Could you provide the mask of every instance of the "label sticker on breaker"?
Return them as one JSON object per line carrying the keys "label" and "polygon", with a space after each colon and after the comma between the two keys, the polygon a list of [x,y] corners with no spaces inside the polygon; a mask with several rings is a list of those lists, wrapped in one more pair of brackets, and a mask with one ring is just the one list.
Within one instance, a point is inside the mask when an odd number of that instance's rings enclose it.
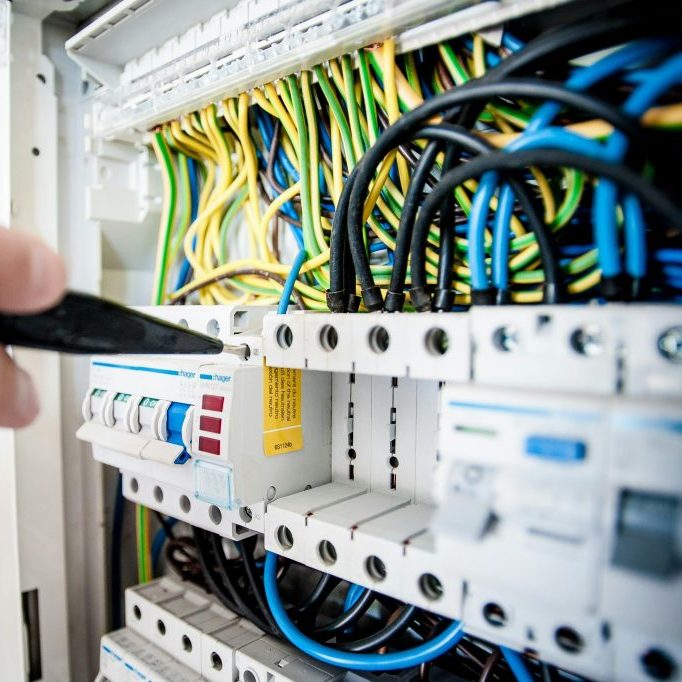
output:
{"label": "label sticker on breaker", "polygon": [[263,393],[264,455],[269,456],[277,455],[303,449],[303,435],[301,413],[301,403],[302,377],[301,370],[266,366],[264,368]]}

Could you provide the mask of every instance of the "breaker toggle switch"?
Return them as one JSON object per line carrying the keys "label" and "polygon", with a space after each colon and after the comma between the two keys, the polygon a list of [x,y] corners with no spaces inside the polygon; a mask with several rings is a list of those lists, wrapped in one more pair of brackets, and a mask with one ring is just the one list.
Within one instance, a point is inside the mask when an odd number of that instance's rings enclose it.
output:
{"label": "breaker toggle switch", "polygon": [[113,403],[116,392],[98,388],[93,388],[87,393],[82,405],[82,414],[85,421],[93,421],[110,427],[114,426],[114,408]]}
{"label": "breaker toggle switch", "polygon": [[679,534],[682,511],[682,500],[675,496],[628,490],[622,492],[620,500],[618,524],[612,562],[616,566],[661,578],[669,577],[680,571],[680,559],[676,547]]}
{"label": "breaker toggle switch", "polygon": [[116,393],[113,402],[113,408],[114,428],[118,430],[136,433],[140,432],[139,411],[139,407],[142,397],[126,393]]}
{"label": "breaker toggle switch", "polygon": [[139,412],[139,420],[141,427],[140,433],[151,437],[157,440],[167,441],[167,421],[168,409],[172,403],[167,401],[149,397],[145,397],[140,401]]}
{"label": "breaker toggle switch", "polygon": [[191,446],[191,427],[193,419],[193,407],[188,404],[176,402],[171,402],[168,408],[166,420],[167,430],[167,441],[174,444],[183,446],[184,450],[175,460],[174,464],[184,464],[190,457],[188,450]]}

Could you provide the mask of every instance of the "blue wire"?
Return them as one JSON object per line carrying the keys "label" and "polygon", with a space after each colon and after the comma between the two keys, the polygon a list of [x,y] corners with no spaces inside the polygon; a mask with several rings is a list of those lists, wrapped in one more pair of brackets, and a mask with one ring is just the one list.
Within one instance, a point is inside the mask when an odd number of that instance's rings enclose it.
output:
{"label": "blue wire", "polygon": [[[343,613],[347,612],[367,590],[361,586],[351,582],[345,596],[343,606]],[[350,626],[344,630],[344,634],[350,635],[353,631],[354,627]]]}
{"label": "blue wire", "polygon": [[355,583],[351,583],[346,593],[343,606],[343,611],[344,613],[349,610],[366,590],[367,589]]}
{"label": "blue wire", "polygon": [[[495,53],[484,49],[485,59],[486,63],[488,67],[493,68],[499,64],[503,60]],[[473,41],[470,37],[464,40],[466,46],[469,51],[473,51]]]}
{"label": "blue wire", "polygon": [[413,667],[434,659],[443,654],[457,644],[464,634],[462,622],[455,621],[444,631],[430,641],[408,650],[383,654],[364,654],[341,651],[319,643],[303,634],[292,621],[284,608],[279,594],[277,580],[277,555],[267,551],[264,569],[264,582],[267,601],[273,616],[280,629],[293,645],[314,658],[346,670],[385,671]]}
{"label": "blue wire", "polygon": [[[195,221],[198,211],[199,192],[198,185],[198,167],[194,159],[187,157],[188,172],[190,185],[191,211],[191,222]],[[190,269],[190,263],[185,257],[179,269],[176,281],[175,289],[176,291],[183,287],[187,281]],[[196,242],[196,238],[193,239],[193,248]]]}
{"label": "blue wire", "polygon": [[[158,564],[163,546],[167,538],[164,527],[162,525],[156,532],[152,542],[152,562],[154,575],[157,573]],[[168,524],[172,527],[177,523],[177,519],[170,517],[167,520]]]}
{"label": "blue wire", "polygon": [[[289,184],[285,175],[287,171],[298,181],[299,176],[280,145],[277,156],[273,164],[273,173],[277,182],[281,185],[285,185]],[[274,129],[272,122],[269,117],[265,112],[259,112],[256,118],[259,130],[264,143],[269,150],[271,148]],[[298,217],[293,207],[293,202],[286,202],[281,209],[287,216],[295,219],[299,218]],[[299,248],[303,248],[302,231],[291,224],[290,226],[292,233],[297,242]]]}
{"label": "blue wire", "polygon": [[290,269],[285,282],[278,307],[278,314],[286,314],[288,309],[290,299],[301,268],[306,258],[306,250],[300,249]]}
{"label": "blue wire", "polygon": [[533,682],[533,678],[527,669],[520,655],[515,651],[505,646],[500,646],[500,649],[517,682]]}
{"label": "blue wire", "polygon": [[678,264],[674,265],[664,265],[662,269],[663,274],[667,277],[678,280],[682,280],[682,264]]}
{"label": "blue wire", "polygon": [[[591,66],[575,71],[567,81],[566,86],[574,90],[584,90],[627,67],[657,55],[670,48],[671,40],[643,40],[631,44],[607,56]],[[509,201],[513,203],[513,194],[509,185],[503,184],[498,200],[503,210],[498,209],[493,236],[494,244],[502,239],[502,244],[493,250],[492,269],[494,286],[500,289],[507,289],[508,282],[507,260],[511,214]],[[613,260],[618,261],[618,251],[617,236],[606,233],[600,220],[595,223],[595,234],[602,271],[607,271]],[[523,134],[517,141],[549,125],[562,108],[556,102],[547,102],[541,106],[532,118]],[[484,225],[488,212],[489,203],[476,204],[476,212],[472,201],[472,210],[469,219],[469,233],[475,234],[479,241],[471,243],[470,249],[474,252],[483,249]],[[481,262],[485,262],[483,256],[472,260],[472,281],[475,288],[486,288],[488,282],[484,267],[480,267]],[[488,173],[481,178],[477,192],[474,196],[474,203],[478,193],[485,192],[490,194],[492,182]],[[478,268],[474,281],[474,267]]]}
{"label": "blue wire", "polygon": [[[639,86],[628,98],[623,106],[623,112],[638,119],[669,88],[682,82],[682,54],[677,54],[651,73],[650,78]],[[624,231],[626,247],[626,271],[632,278],[640,278],[646,274],[647,255],[643,211],[639,201],[633,194],[626,194],[623,201],[624,220]],[[598,232],[605,232],[615,240],[617,233],[617,227],[615,207],[618,195],[618,188],[612,181],[604,179],[599,182],[595,191],[593,211],[598,227]],[[621,160],[627,150],[628,141],[625,135],[616,129],[606,142],[605,146],[613,160]],[[621,272],[617,249],[614,262],[609,261],[603,270],[604,276],[614,276]]]}
{"label": "blue wire", "polygon": [[657,260],[666,263],[677,263],[682,264],[682,250],[678,249],[662,249],[657,251],[655,255]]}
{"label": "blue wire", "polygon": [[[542,148],[556,148],[598,158],[609,160],[605,150],[599,143],[572,133],[562,128],[549,127],[533,132],[525,133],[508,145],[507,151],[511,151]],[[508,227],[511,217],[515,198],[512,191],[504,192],[508,187],[504,186],[500,195],[494,222],[492,258],[493,262],[493,280],[496,287],[506,290],[508,283],[508,271],[506,265],[509,251],[510,231]],[[476,201],[480,193],[486,202],[490,193],[494,190],[497,179],[491,172],[492,180],[483,176],[473,200],[470,221],[470,237],[478,240],[471,243],[477,246],[484,240],[485,223],[481,224],[481,217],[485,217],[485,212]],[[477,261],[470,257],[472,265],[472,282],[475,288],[484,288],[487,284],[487,276],[483,281],[483,287],[479,287],[474,279],[473,262],[478,268],[480,259],[485,263],[483,249],[477,249]],[[474,218],[474,208],[478,213]]]}
{"label": "blue wire", "polygon": [[511,34],[506,30],[504,30],[502,38],[502,42],[503,46],[513,52],[517,51],[521,49],[525,46],[525,43],[517,38]]}

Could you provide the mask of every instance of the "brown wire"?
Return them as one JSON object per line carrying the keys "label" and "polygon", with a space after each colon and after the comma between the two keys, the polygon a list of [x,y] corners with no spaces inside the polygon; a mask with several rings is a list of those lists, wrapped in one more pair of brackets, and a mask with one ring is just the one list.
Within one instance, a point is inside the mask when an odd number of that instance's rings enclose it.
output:
{"label": "brown wire", "polygon": [[439,76],[441,81],[446,89],[451,89],[457,86],[452,79],[448,71],[442,62],[439,61],[436,66],[437,72]]}
{"label": "brown wire", "polygon": [[281,256],[279,247],[280,225],[280,220],[279,216],[276,216],[273,221],[273,227],[271,235],[272,250],[276,261],[281,261]]}
{"label": "brown wire", "polygon": [[[394,622],[401,614],[403,611],[403,607],[402,605],[395,609],[391,614],[387,620],[386,624],[387,626]],[[384,645],[377,650],[377,653],[384,654],[388,652],[388,645]]]}
{"label": "brown wire", "polygon": [[492,675],[494,669],[502,658],[502,655],[499,649],[495,649],[486,661],[479,679],[479,682],[486,682]]}
{"label": "brown wire", "polygon": [[[204,288],[209,285],[242,276],[255,276],[274,281],[284,287],[286,281],[281,276],[258,268],[241,268],[221,275],[217,275],[211,279],[203,281],[191,287],[180,297],[174,300],[171,304],[175,305],[183,303],[189,295]],[[301,294],[294,288],[291,295],[299,309],[303,310],[305,307]]]}

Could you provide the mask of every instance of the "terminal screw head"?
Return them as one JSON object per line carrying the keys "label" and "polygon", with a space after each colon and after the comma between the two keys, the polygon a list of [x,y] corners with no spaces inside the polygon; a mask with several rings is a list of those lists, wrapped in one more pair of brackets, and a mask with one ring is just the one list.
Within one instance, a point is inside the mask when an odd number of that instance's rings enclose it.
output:
{"label": "terminal screw head", "polygon": [[659,336],[657,344],[658,350],[663,357],[669,361],[677,364],[682,363],[682,327],[676,326],[668,329]]}

